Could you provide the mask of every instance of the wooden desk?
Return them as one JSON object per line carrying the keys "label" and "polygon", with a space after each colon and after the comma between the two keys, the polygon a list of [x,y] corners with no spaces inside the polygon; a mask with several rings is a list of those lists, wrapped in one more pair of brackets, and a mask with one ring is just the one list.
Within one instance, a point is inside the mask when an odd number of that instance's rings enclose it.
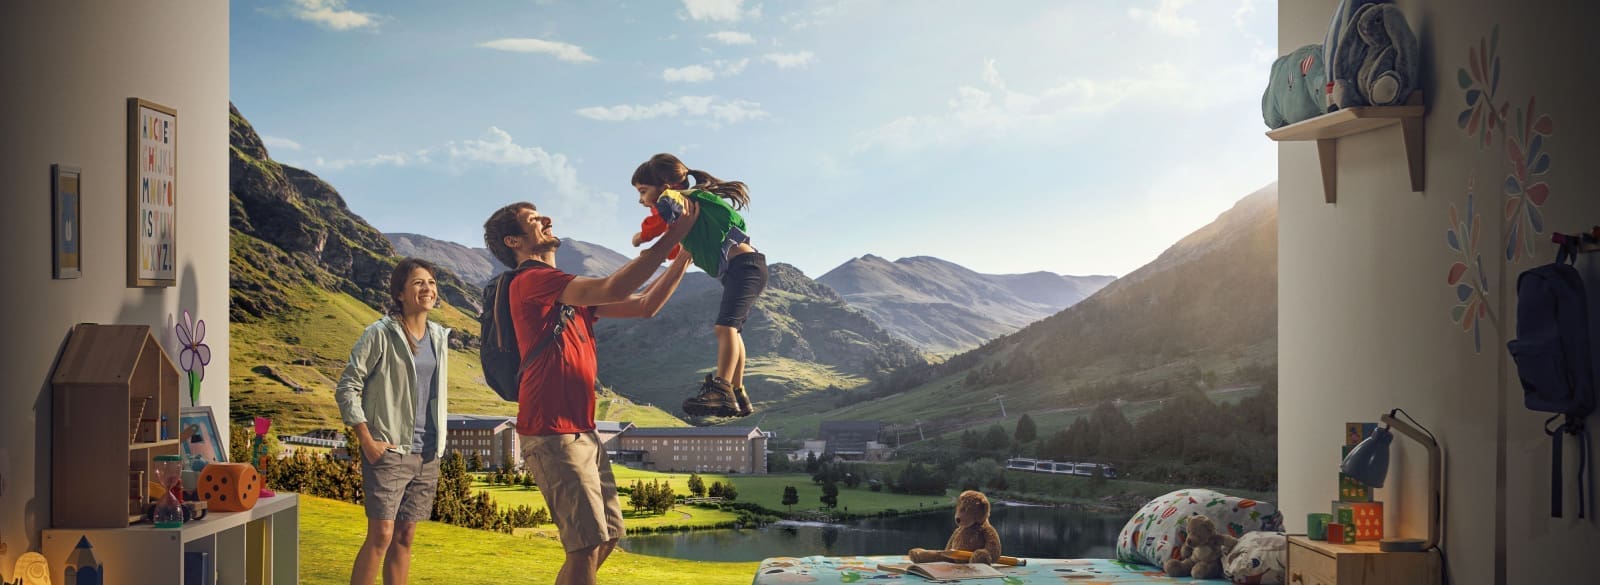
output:
{"label": "wooden desk", "polygon": [[1436,585],[1441,583],[1441,562],[1437,551],[1409,553],[1380,552],[1376,541],[1360,542],[1352,545],[1334,544],[1309,539],[1303,535],[1288,536],[1288,569],[1287,585]]}
{"label": "wooden desk", "polygon": [[159,529],[150,524],[139,524],[122,528],[55,528],[44,530],[43,553],[50,563],[52,583],[65,583],[65,562],[82,537],[88,537],[96,560],[105,568],[104,585],[146,585],[151,584],[198,585],[183,582],[184,552],[208,552],[215,571],[217,585],[293,585],[298,583],[298,494],[279,491],[275,497],[261,499],[250,511],[229,513],[209,513],[203,520],[187,523],[181,528]]}

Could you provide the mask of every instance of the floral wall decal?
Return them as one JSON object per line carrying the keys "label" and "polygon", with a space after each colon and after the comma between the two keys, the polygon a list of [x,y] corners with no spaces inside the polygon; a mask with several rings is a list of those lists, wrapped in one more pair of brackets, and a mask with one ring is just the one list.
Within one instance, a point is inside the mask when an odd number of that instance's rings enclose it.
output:
{"label": "floral wall decal", "polygon": [[[1547,142],[1554,134],[1554,120],[1547,114],[1538,113],[1536,97],[1529,97],[1526,108],[1514,108],[1500,93],[1501,63],[1498,51],[1498,26],[1494,26],[1489,37],[1468,48],[1467,65],[1458,69],[1457,78],[1466,108],[1457,115],[1458,127],[1480,147],[1502,151],[1509,169],[1499,189],[1504,197],[1499,207],[1503,221],[1502,240],[1496,245],[1510,264],[1535,255],[1538,236],[1547,232],[1542,207],[1551,197],[1551,186],[1545,181],[1553,163]],[[1490,276],[1484,269],[1478,246],[1481,216],[1475,209],[1476,170],[1469,177],[1464,216],[1453,203],[1449,208],[1447,244],[1456,254],[1447,273],[1447,285],[1452,288],[1456,302],[1451,309],[1451,321],[1473,336],[1475,352],[1482,352],[1481,320],[1491,316],[1487,301]]]}
{"label": "floral wall decal", "polygon": [[209,364],[211,357],[209,346],[203,343],[205,332],[205,324],[203,320],[195,321],[187,310],[184,313],[184,322],[176,324],[177,339],[183,348],[180,353],[179,365],[187,372],[192,405],[197,405],[204,373],[205,366]]}
{"label": "floral wall decal", "polygon": [[1459,213],[1455,204],[1451,204],[1449,210],[1449,228],[1446,234],[1446,245],[1459,255],[1460,259],[1452,263],[1447,274],[1447,286],[1452,287],[1458,302],[1451,310],[1452,321],[1460,326],[1463,332],[1470,332],[1473,336],[1475,351],[1481,353],[1482,345],[1481,322],[1488,314],[1488,283],[1478,246],[1481,233],[1481,216],[1474,207],[1475,178],[1469,178],[1465,214]]}

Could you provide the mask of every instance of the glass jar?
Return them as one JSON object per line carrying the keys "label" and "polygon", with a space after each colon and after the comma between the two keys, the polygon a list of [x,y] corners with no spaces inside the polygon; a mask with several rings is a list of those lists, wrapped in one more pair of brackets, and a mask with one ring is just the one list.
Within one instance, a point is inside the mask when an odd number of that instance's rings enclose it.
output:
{"label": "glass jar", "polygon": [[159,455],[154,458],[153,470],[155,481],[163,489],[157,500],[152,515],[152,519],[156,528],[178,528],[184,524],[181,494],[183,489],[181,475],[182,455]]}

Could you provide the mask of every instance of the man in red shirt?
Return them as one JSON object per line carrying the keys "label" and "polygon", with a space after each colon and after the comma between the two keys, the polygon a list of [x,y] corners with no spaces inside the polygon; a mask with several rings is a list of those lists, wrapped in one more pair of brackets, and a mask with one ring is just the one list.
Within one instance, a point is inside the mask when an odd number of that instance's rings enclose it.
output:
{"label": "man in red shirt", "polygon": [[594,429],[596,364],[593,324],[597,318],[646,318],[655,315],[673,293],[691,259],[687,253],[679,254],[666,271],[641,292],[636,292],[692,227],[697,208],[685,212],[691,221],[681,221],[641,255],[605,278],[584,278],[560,271],[553,265],[560,240],[553,232],[551,218],[541,215],[532,203],[520,202],[499,209],[485,223],[485,245],[506,267],[523,268],[510,284],[508,297],[519,349],[525,353],[542,346],[542,353],[521,373],[517,427],[525,463],[536,479],[560,535],[567,557],[555,581],[558,585],[595,583],[597,572],[624,532],[618,493],[604,446]]}

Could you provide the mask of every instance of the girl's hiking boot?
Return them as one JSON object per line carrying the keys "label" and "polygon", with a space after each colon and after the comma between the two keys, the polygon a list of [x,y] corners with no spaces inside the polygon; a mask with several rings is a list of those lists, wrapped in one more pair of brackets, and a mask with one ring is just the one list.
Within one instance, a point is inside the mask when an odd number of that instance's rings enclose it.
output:
{"label": "girl's hiking boot", "polygon": [[736,416],[741,417],[746,417],[753,413],[753,409],[749,398],[745,388],[741,386],[733,390],[736,398],[738,410]]}
{"label": "girl's hiking boot", "polygon": [[708,373],[705,380],[701,387],[700,394],[685,400],[682,405],[683,412],[692,416],[708,416],[729,417],[737,415],[740,411],[733,391],[727,382]]}

